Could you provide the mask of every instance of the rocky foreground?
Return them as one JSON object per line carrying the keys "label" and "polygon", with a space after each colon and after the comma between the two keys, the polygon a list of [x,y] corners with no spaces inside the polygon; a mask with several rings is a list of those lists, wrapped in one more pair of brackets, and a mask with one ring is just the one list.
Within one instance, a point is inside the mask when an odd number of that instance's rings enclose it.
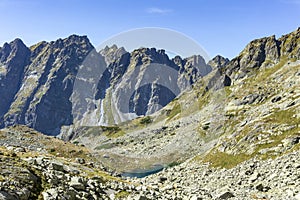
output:
{"label": "rocky foreground", "polygon": [[165,169],[158,173],[141,179],[121,177],[115,173],[107,171],[101,164],[101,160],[97,160],[83,147],[61,141],[51,137],[42,135],[35,131],[24,127],[13,127],[1,131],[0,164],[0,199],[23,199],[43,199],[47,200],[62,199],[176,199],[283,199],[300,200],[300,151],[293,149],[288,153],[275,159],[262,160],[252,159],[242,163],[231,169],[214,168],[208,163],[204,163],[198,158],[193,159],[179,165]]}
{"label": "rocky foreground", "polygon": [[243,163],[231,169],[217,169],[209,167],[209,163],[200,165],[196,162],[187,162],[176,167],[167,169],[158,174],[147,177],[138,181],[151,188],[156,191],[151,195],[151,191],[145,192],[151,200],[157,197],[164,199],[279,199],[300,199],[300,152],[298,151],[286,155],[274,160],[271,159],[262,161],[253,159]]}

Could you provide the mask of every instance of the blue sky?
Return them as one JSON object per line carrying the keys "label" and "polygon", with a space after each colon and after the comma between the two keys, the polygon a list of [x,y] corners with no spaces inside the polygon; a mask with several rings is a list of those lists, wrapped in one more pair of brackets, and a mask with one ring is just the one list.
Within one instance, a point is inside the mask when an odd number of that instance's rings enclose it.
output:
{"label": "blue sky", "polygon": [[21,38],[25,44],[30,45],[43,40],[50,41],[66,37],[72,34],[87,35],[93,44],[97,46],[111,36],[130,29],[146,27],[159,27],[171,29],[181,32],[194,39],[206,50],[210,57],[220,54],[227,57],[232,58],[238,54],[245,46],[248,42],[256,38],[267,36],[275,34],[278,37],[294,30],[300,26],[300,0],[203,0],[188,0],[182,1],[168,0],[59,0],[0,0],[0,25],[1,29],[0,40],[1,47],[4,42],[9,42],[16,38]]}

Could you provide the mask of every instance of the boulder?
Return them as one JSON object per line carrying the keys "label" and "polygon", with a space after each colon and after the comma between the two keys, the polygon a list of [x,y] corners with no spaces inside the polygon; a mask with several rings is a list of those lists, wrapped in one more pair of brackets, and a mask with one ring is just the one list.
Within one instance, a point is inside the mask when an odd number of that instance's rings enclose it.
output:
{"label": "boulder", "polygon": [[219,199],[229,199],[233,197],[235,197],[233,193],[228,191],[224,193],[219,196]]}
{"label": "boulder", "polygon": [[69,182],[70,187],[72,187],[77,190],[84,190],[86,187],[86,185],[82,177],[74,176],[76,177],[72,177],[70,183]]}

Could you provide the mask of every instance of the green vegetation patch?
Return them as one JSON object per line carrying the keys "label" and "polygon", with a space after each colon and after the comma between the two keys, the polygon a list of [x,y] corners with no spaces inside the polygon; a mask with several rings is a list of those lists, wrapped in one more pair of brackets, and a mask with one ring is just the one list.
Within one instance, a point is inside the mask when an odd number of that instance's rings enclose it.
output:
{"label": "green vegetation patch", "polygon": [[181,164],[181,162],[177,161],[175,161],[170,163],[166,166],[170,168],[177,166]]}
{"label": "green vegetation patch", "polygon": [[294,117],[295,111],[294,109],[282,110],[277,109],[269,116],[265,119],[265,122],[272,123],[286,124],[297,125],[300,123],[300,120]]}
{"label": "green vegetation patch", "polygon": [[257,83],[265,82],[265,80],[268,80],[271,76],[273,74],[280,69],[287,63],[288,59],[286,56],[283,56],[280,61],[279,63],[272,67],[265,69],[261,72],[257,75],[259,76],[254,76],[254,80],[252,81],[255,81]]}
{"label": "green vegetation patch", "polygon": [[141,118],[139,123],[143,125],[146,125],[152,123],[152,118],[149,116],[145,116],[147,117],[143,117],[142,120]]}
{"label": "green vegetation patch", "polygon": [[126,191],[121,191],[117,193],[116,193],[115,197],[116,199],[120,199],[127,198],[128,197],[130,193]]}
{"label": "green vegetation patch", "polygon": [[210,166],[213,167],[217,167],[229,169],[234,167],[243,162],[251,158],[251,155],[244,154],[240,154],[232,155],[234,154],[229,154],[215,150],[207,155],[203,158],[203,161],[206,162],[210,163]]}
{"label": "green vegetation patch", "polygon": [[95,126],[87,127],[89,126],[85,126],[80,128],[79,132],[83,132],[85,137],[93,136],[97,136],[104,135],[109,138],[116,138],[125,135],[125,131],[123,131],[120,127],[116,126]]}
{"label": "green vegetation patch", "polygon": [[112,127],[102,127],[103,133],[106,137],[113,138],[115,138],[125,135],[125,133],[120,127],[114,126],[110,126]]}
{"label": "green vegetation patch", "polygon": [[174,118],[174,117],[180,113],[181,113],[181,107],[179,103],[177,102],[176,102],[172,109],[167,112],[168,121],[169,120],[170,120]]}
{"label": "green vegetation patch", "polygon": [[6,180],[5,177],[0,174],[0,182],[4,182]]}
{"label": "green vegetation patch", "polygon": [[6,138],[6,136],[4,132],[0,131],[0,139],[2,139]]}

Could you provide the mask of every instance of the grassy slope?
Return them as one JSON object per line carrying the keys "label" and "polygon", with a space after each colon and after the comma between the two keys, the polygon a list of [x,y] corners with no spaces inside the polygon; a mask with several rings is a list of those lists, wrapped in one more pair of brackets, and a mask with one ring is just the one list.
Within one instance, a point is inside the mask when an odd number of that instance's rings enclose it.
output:
{"label": "grassy slope", "polygon": [[[235,99],[241,99],[249,94],[260,93],[265,94],[265,99],[261,102],[247,105],[241,109],[234,110],[227,113],[228,118],[225,125],[226,130],[219,143],[219,145],[214,148],[204,156],[199,156],[195,159],[205,162],[209,162],[214,167],[220,167],[231,168],[244,161],[254,157],[264,159],[276,157],[288,152],[300,149],[300,143],[293,146],[286,147],[282,146],[286,138],[300,137],[300,119],[298,115],[300,107],[296,104],[288,107],[289,102],[296,102],[298,89],[300,85],[295,76],[300,69],[300,66],[288,66],[286,58],[283,58],[280,63],[271,68],[259,70],[250,78],[244,80],[242,87],[236,86],[231,86],[226,89],[231,91],[228,101]],[[280,96],[282,99],[275,103],[270,102],[276,96]],[[220,150],[224,143],[227,149]],[[265,109],[268,113],[260,113]],[[246,126],[242,123],[247,119]],[[286,85],[291,85],[291,87],[286,87]]]}

